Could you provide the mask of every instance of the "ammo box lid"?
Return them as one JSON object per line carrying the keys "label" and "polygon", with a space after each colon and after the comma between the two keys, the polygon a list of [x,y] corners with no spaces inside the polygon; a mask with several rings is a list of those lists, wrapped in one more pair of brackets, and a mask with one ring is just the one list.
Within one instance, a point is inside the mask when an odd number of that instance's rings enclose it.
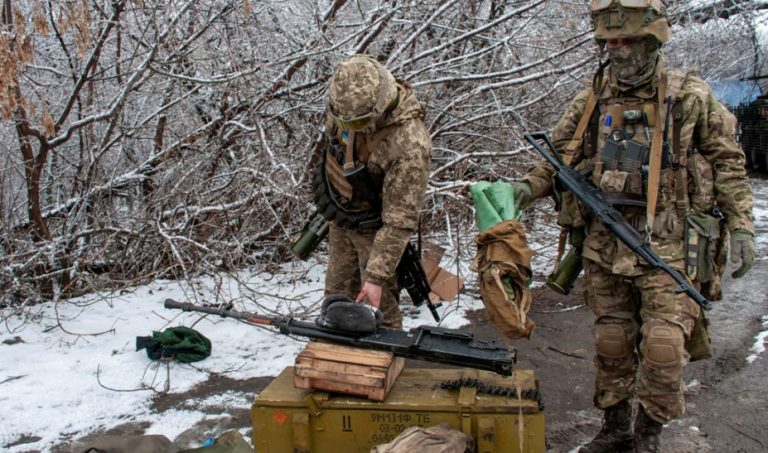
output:
{"label": "ammo box lid", "polygon": [[[294,388],[294,367],[288,367],[257,396],[253,407],[307,407],[307,397],[311,395],[312,403],[318,405],[320,409],[369,409],[373,403],[380,410],[422,410],[455,412],[460,408],[462,412],[495,413],[537,413],[541,411],[538,399],[525,399],[533,393],[538,397],[538,384],[532,370],[515,370],[511,376],[505,377],[492,372],[467,368],[433,369],[406,368],[402,372],[385,401],[377,402],[354,396]],[[489,389],[517,389],[524,395],[522,399],[515,396],[500,396],[489,394],[482,390]],[[470,382],[477,382],[478,386],[456,386],[457,390],[441,388],[441,384],[447,382],[455,383],[462,379]]]}

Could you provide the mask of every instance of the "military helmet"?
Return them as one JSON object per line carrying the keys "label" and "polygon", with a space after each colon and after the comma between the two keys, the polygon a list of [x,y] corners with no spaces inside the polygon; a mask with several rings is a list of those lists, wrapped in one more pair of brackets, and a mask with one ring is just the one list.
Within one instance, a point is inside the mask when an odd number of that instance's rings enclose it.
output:
{"label": "military helmet", "polygon": [[594,37],[599,43],[612,39],[621,39],[639,37],[652,36],[660,43],[668,42],[671,34],[671,30],[666,8],[661,0],[592,0],[590,9],[594,27]]}
{"label": "military helmet", "polygon": [[376,120],[397,97],[397,85],[394,77],[385,67],[369,56],[360,54],[356,54],[338,64],[334,71],[329,90],[329,104],[331,116],[338,122],[341,127],[357,130],[365,129],[371,122]]}

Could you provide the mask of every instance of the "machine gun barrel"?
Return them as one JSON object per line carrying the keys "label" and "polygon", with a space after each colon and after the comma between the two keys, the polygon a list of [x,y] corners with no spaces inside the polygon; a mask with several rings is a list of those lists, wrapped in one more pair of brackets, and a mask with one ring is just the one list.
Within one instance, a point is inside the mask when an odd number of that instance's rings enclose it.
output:
{"label": "machine gun barrel", "polygon": [[[673,278],[678,285],[677,292],[684,292],[705,310],[711,310],[712,306],[710,302],[693,287],[687,279],[657,255],[642,237],[605,198],[600,190],[589,182],[578,172],[561,161],[550,138],[545,131],[535,133],[525,133],[524,138],[556,169],[558,181],[592,211],[611,232],[652,267],[660,269]],[[551,154],[541,144],[539,140],[543,140],[551,151]]]}
{"label": "machine gun barrel", "polygon": [[458,330],[429,326],[422,326],[406,331],[384,328],[380,328],[373,333],[360,334],[323,328],[309,322],[300,321],[290,317],[273,317],[178,302],[167,298],[164,304],[165,308],[198,312],[238,319],[246,323],[278,327],[280,334],[320,339],[335,343],[359,348],[392,352],[395,356],[491,371],[507,376],[511,375],[513,364],[516,360],[516,350],[499,341],[485,341],[475,340],[472,334]]}

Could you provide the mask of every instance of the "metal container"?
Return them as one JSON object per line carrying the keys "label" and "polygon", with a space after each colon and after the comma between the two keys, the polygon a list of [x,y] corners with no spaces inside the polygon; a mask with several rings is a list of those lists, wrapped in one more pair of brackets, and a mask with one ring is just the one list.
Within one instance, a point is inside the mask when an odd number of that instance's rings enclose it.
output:
{"label": "metal container", "polygon": [[[416,425],[426,427],[447,423],[454,428],[474,437],[477,453],[529,453],[545,451],[545,423],[541,402],[538,396],[538,383],[531,370],[517,370],[509,378],[481,370],[456,368],[446,369],[405,368],[384,402],[374,402],[365,398],[294,388],[294,367],[288,367],[257,397],[252,407],[254,447],[257,453],[368,453],[372,447],[392,441],[406,428]],[[508,392],[514,388],[523,398],[493,395],[487,392]],[[450,384],[454,389],[443,388],[443,383]]]}

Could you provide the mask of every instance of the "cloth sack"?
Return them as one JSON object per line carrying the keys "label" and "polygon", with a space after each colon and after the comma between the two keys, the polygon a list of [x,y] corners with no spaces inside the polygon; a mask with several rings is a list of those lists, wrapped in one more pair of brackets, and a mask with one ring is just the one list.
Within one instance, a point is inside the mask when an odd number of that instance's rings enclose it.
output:
{"label": "cloth sack", "polygon": [[528,247],[523,226],[517,220],[509,220],[496,224],[478,235],[475,240],[478,247],[478,251],[472,266],[480,276],[480,292],[490,320],[507,339],[529,338],[535,324],[527,315],[532,299],[528,284],[532,274],[530,263],[534,252]]}
{"label": "cloth sack", "polygon": [[411,453],[415,452],[424,453],[463,453],[473,451],[474,441],[471,437],[460,431],[452,429],[449,424],[444,423],[427,428],[413,426],[406,429],[391,442],[373,447],[370,453]]}
{"label": "cloth sack", "polygon": [[179,453],[253,453],[254,451],[250,444],[248,443],[238,431],[234,430],[222,433],[214,440],[211,445],[192,449],[181,450]]}
{"label": "cloth sack", "polygon": [[71,451],[75,453],[172,453],[179,452],[180,448],[175,445],[166,437],[162,435],[104,435],[85,441],[73,445]]}

